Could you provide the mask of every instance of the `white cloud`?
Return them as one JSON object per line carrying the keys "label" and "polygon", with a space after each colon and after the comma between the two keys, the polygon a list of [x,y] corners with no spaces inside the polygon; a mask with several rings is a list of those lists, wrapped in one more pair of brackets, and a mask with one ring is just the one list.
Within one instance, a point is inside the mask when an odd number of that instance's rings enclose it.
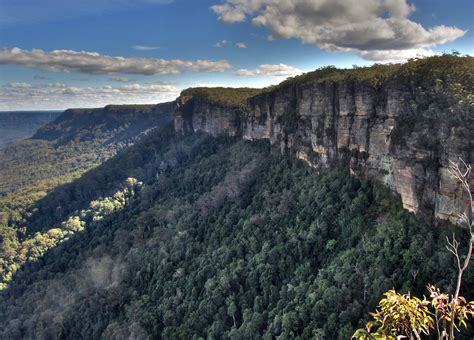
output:
{"label": "white cloud", "polygon": [[239,42],[234,45],[238,48],[245,49],[247,48],[246,44],[242,42]]}
{"label": "white cloud", "polygon": [[359,55],[366,59],[371,60],[380,61],[384,63],[393,62],[398,62],[406,60],[410,58],[417,57],[423,57],[432,56],[436,54],[430,49],[419,48],[421,49],[394,50],[385,50],[363,51],[359,52]]}
{"label": "white cloud", "polygon": [[11,83],[0,87],[0,110],[39,109],[62,109],[72,107],[98,107],[110,104],[150,104],[173,100],[179,95],[179,91],[176,86],[169,84],[131,84],[122,86],[84,87],[68,86],[61,83],[54,83],[35,85],[24,83]]}
{"label": "white cloud", "polygon": [[219,48],[224,46],[229,42],[226,40],[222,40],[217,42],[212,46]]}
{"label": "white cloud", "polygon": [[197,72],[221,72],[233,67],[225,60],[216,61],[204,60],[192,60],[192,61],[176,59],[171,60],[148,58],[120,57],[103,55],[93,52],[62,50],[56,50],[49,52],[44,51],[40,49],[26,50],[18,48],[4,48],[0,50],[0,64],[8,64],[32,68],[42,69],[53,72],[77,72],[89,74],[108,74],[119,73],[149,75],[164,74],[176,74],[187,70]]}
{"label": "white cloud", "polygon": [[133,45],[132,48],[139,51],[150,51],[159,49],[159,46],[154,46],[138,45]]}
{"label": "white cloud", "polygon": [[284,64],[264,64],[254,69],[241,69],[236,72],[237,75],[242,76],[255,76],[259,75],[277,77],[288,77],[297,75],[303,73],[300,69]]}
{"label": "white cloud", "polygon": [[243,22],[249,17],[253,25],[268,28],[271,33],[269,39],[286,39],[295,38],[307,44],[314,44],[325,50],[354,52],[367,59],[373,60],[400,59],[421,51],[426,54],[432,46],[443,44],[463,36],[467,32],[455,27],[450,27],[442,25],[426,29],[421,25],[407,18],[415,10],[415,6],[410,4],[405,0],[321,0],[317,1],[297,0],[276,1],[272,0],[225,0],[222,4],[215,5],[211,7],[221,21],[227,23]]}
{"label": "white cloud", "polygon": [[17,88],[21,89],[30,88],[33,86],[31,84],[22,82],[13,82],[6,85],[12,88]]}

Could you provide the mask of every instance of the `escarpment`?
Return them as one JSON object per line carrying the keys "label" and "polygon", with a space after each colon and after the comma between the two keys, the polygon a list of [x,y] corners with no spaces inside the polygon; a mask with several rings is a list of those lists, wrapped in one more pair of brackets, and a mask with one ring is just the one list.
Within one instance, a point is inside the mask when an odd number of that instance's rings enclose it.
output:
{"label": "escarpment", "polygon": [[175,129],[179,132],[203,131],[213,135],[224,134],[241,137],[248,140],[265,139],[300,158],[316,169],[330,167],[339,160],[346,159],[352,175],[367,179],[381,181],[399,194],[405,208],[424,216],[450,220],[456,222],[458,214],[465,212],[469,206],[468,196],[449,174],[449,160],[458,161],[460,156],[467,164],[472,164],[474,154],[473,65],[473,58],[465,57],[442,56],[414,61],[400,65],[391,65],[349,70],[340,70],[328,68],[286,81],[274,88],[262,90],[260,94],[243,98],[241,105],[227,105],[221,100],[213,100],[212,96],[203,96],[202,92],[178,98],[174,117]]}
{"label": "escarpment", "polygon": [[155,105],[109,105],[103,108],[69,109],[60,114],[57,118],[38,129],[31,138],[17,142],[4,148],[0,148],[0,197],[18,189],[24,188],[40,181],[51,183],[78,175],[83,172],[92,169],[134,144],[153,131],[171,122],[174,107],[174,103],[169,102]]}

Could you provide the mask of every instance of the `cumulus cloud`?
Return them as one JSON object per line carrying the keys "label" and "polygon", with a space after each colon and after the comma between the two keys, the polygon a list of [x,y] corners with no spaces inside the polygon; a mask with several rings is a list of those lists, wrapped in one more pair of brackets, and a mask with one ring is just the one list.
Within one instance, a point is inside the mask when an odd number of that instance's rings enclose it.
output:
{"label": "cumulus cloud", "polygon": [[119,57],[103,55],[93,52],[76,51],[66,50],[56,50],[49,52],[44,51],[40,49],[25,50],[18,48],[4,48],[0,50],[0,64],[9,64],[32,68],[42,69],[53,72],[77,72],[89,74],[108,74],[119,73],[149,75],[166,74],[176,74],[187,70],[197,72],[222,72],[232,67],[227,60],[214,61],[206,60],[192,60],[192,61],[176,59],[169,60],[149,58]]}
{"label": "cumulus cloud", "polygon": [[222,40],[217,42],[212,46],[219,48],[224,46],[229,42],[226,40]]}
{"label": "cumulus cloud", "polygon": [[255,76],[259,75],[277,77],[288,77],[297,75],[303,73],[300,69],[284,64],[264,64],[254,69],[241,69],[236,72],[237,75],[242,76]]}
{"label": "cumulus cloud", "polygon": [[239,42],[234,45],[238,48],[245,49],[247,48],[246,44],[242,42]]}
{"label": "cumulus cloud", "polygon": [[175,99],[179,94],[179,90],[173,84],[141,84],[135,83],[121,86],[83,87],[69,86],[62,83],[54,83],[35,85],[27,83],[10,83],[0,87],[0,110],[37,109],[62,109],[70,107],[97,107],[104,106],[108,104],[138,104],[157,103]]}
{"label": "cumulus cloud", "polygon": [[133,45],[132,48],[139,51],[150,51],[159,49],[159,47],[158,46],[154,46],[138,45]]}
{"label": "cumulus cloud", "polygon": [[211,7],[221,21],[227,23],[243,22],[249,17],[253,25],[268,28],[271,33],[269,39],[286,39],[295,38],[307,44],[315,44],[324,50],[354,52],[367,59],[378,60],[394,59],[399,53],[401,60],[415,52],[429,53],[430,47],[452,41],[464,35],[467,32],[455,27],[449,27],[443,25],[427,28],[409,19],[409,15],[415,10],[415,6],[410,4],[405,0],[322,0],[318,1],[296,0],[277,1],[273,0],[224,0],[224,2]]}

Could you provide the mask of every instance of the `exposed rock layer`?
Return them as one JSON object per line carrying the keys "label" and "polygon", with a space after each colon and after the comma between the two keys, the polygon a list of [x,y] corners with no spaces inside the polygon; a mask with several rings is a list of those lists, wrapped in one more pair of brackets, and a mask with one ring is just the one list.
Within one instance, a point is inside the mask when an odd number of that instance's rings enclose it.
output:
{"label": "exposed rock layer", "polygon": [[[203,131],[213,135],[224,134],[250,139],[269,139],[272,144],[280,145],[282,150],[287,150],[317,169],[330,166],[337,160],[346,157],[350,158],[349,165],[351,173],[362,178],[381,181],[400,194],[404,207],[425,216],[456,221],[458,214],[466,210],[469,205],[467,197],[448,172],[449,160],[457,160],[460,156],[470,164],[474,157],[472,130],[469,126],[452,126],[442,119],[437,120],[433,126],[424,122],[413,122],[413,127],[406,123],[413,111],[413,93],[406,84],[389,81],[375,85],[365,81],[344,80],[340,81],[317,81],[289,84],[248,99],[245,109],[215,103],[205,98],[178,98],[174,117],[175,129],[179,132]],[[472,119],[472,111],[468,113]]]}

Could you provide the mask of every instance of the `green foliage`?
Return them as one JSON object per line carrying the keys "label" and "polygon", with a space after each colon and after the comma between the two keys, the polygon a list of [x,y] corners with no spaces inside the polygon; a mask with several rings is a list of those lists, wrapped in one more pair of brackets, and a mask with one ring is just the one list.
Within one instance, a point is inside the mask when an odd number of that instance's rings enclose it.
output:
{"label": "green foliage", "polygon": [[254,96],[262,92],[262,89],[246,88],[231,88],[217,87],[213,88],[205,87],[198,87],[196,88],[190,88],[182,91],[180,96],[181,100],[186,101],[192,98],[205,100],[217,104],[224,105],[232,107],[241,108],[246,106],[246,100],[250,97]]}
{"label": "green foliage", "polygon": [[[416,132],[418,144],[430,150],[436,151],[439,146],[437,136],[433,131],[437,131],[441,129],[459,134],[467,140],[474,138],[472,126],[473,122],[474,94],[474,57],[458,57],[451,54],[423,59],[415,60],[401,65],[394,78],[411,96],[406,99],[409,103],[406,114],[400,117],[395,128],[390,136],[394,145],[404,144],[412,133]],[[469,142],[466,147],[469,152]]]}
{"label": "green foliage", "polygon": [[454,328],[458,333],[462,327],[467,328],[468,326],[469,318],[474,316],[474,301],[467,301],[464,297],[460,296],[456,298],[445,293],[441,293],[440,289],[432,285],[428,285],[428,289],[430,293],[431,302],[431,306],[434,311],[434,317],[436,321],[438,336],[441,335],[440,333],[447,335],[449,333],[448,328],[450,322],[454,319]]}
{"label": "green foliage", "polygon": [[[400,202],[383,186],[360,181],[339,170],[318,174],[291,155],[282,155],[272,150],[266,141],[248,142],[222,137],[216,139],[199,134],[177,138],[170,128],[154,134],[75,181],[48,194],[38,207],[38,213],[25,222],[30,231],[39,225],[58,226],[62,220],[75,226],[78,220],[67,216],[76,216],[85,221],[80,212],[92,202],[95,208],[111,212],[97,220],[90,214],[85,228],[16,272],[9,287],[2,292],[0,303],[0,326],[2,338],[108,338],[170,338],[187,339],[210,338],[349,338],[355,329],[367,321],[365,315],[377,305],[378,297],[392,287],[419,294],[428,280],[445,289],[452,287],[451,258],[445,248],[444,234],[452,232],[450,227],[432,228],[402,209]],[[110,198],[121,202],[121,196],[111,193],[109,187],[125,181],[132,176],[145,184],[122,209],[109,209]],[[474,285],[472,271],[466,271],[464,284],[467,292]],[[65,207],[64,215],[57,213],[57,206]],[[411,274],[414,267],[419,269],[415,280]]]}
{"label": "green foliage", "polygon": [[434,326],[434,321],[430,314],[428,307],[429,302],[425,300],[421,300],[416,297],[412,297],[408,294],[398,294],[393,289],[384,294],[386,296],[379,302],[379,308],[376,312],[371,314],[374,319],[375,323],[380,325],[377,331],[374,335],[380,337],[395,337],[399,335],[405,335],[412,339],[416,338],[420,339],[422,335],[429,335],[430,331]]}
{"label": "green foliage", "polygon": [[[37,232],[33,235],[25,238],[14,246],[9,245],[12,249],[7,256],[2,256],[2,260],[0,263],[0,290],[5,289],[15,273],[24,263],[35,261],[49,250],[57,246],[76,233],[84,231],[88,223],[92,223],[100,221],[106,216],[123,208],[131,198],[135,195],[135,191],[139,189],[143,183],[133,178],[128,178],[122,188],[114,193],[111,197],[102,198],[90,202],[89,208],[82,210],[78,213],[70,216],[57,227],[52,228],[43,232]],[[5,253],[5,249],[2,249]]]}
{"label": "green foliage", "polygon": [[444,55],[425,58],[417,58],[411,59],[407,62],[398,64],[376,64],[366,67],[357,67],[350,69],[339,69],[333,66],[327,66],[305,74],[287,79],[278,85],[269,89],[274,90],[312,82],[327,82],[350,81],[366,82],[375,86],[380,85],[386,81],[395,79],[399,80],[403,77],[415,78],[419,81],[423,79],[428,80],[434,80],[438,78],[453,77],[458,81],[471,86],[468,79],[462,78],[467,75],[472,78],[472,69],[474,66],[474,58],[470,56],[460,57],[454,54],[442,54]]}
{"label": "green foliage", "polygon": [[[374,339],[382,338],[386,339],[397,338],[400,336],[405,336],[411,339],[419,339],[423,336],[433,335],[436,331],[439,339],[448,338],[448,325],[451,320],[452,315],[454,315],[456,332],[459,332],[461,326],[467,328],[469,317],[474,316],[474,301],[468,302],[462,297],[458,297],[456,303],[453,304],[452,297],[445,293],[441,293],[439,288],[431,285],[428,288],[430,295],[431,301],[426,299],[425,296],[422,300],[409,294],[399,294],[394,289],[390,290],[384,294],[385,297],[379,303],[379,307],[375,313],[371,313],[373,321],[368,322],[365,329],[359,329],[354,333],[353,338],[360,339]],[[454,305],[454,314],[452,309]]]}

